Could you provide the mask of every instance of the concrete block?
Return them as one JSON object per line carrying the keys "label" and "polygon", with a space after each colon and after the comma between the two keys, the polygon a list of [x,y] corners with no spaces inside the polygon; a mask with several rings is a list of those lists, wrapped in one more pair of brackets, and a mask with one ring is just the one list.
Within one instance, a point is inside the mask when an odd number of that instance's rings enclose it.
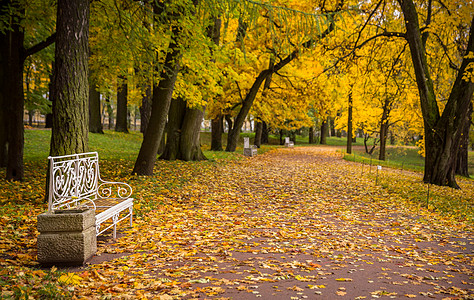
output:
{"label": "concrete block", "polygon": [[249,156],[251,157],[257,155],[257,148],[244,148],[244,153],[243,151],[244,156]]}
{"label": "concrete block", "polygon": [[88,209],[85,210],[57,210],[52,213],[47,212],[42,214],[38,215],[37,221],[37,228],[39,232],[68,232],[81,231],[95,225],[95,211]]}
{"label": "concrete block", "polygon": [[38,230],[40,233],[37,240],[38,256],[38,262],[44,265],[82,265],[94,255],[97,250],[97,246],[95,222],[91,222],[90,219],[95,220],[95,215],[93,210],[86,210],[84,211],[73,211],[57,213],[45,213],[38,216]]}

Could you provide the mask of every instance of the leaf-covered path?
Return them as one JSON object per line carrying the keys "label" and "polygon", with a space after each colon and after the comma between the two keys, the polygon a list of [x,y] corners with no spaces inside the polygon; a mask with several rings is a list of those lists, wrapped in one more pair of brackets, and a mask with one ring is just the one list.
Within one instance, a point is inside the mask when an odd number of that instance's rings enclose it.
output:
{"label": "leaf-covered path", "polygon": [[[252,158],[223,165],[202,164],[201,169],[188,176],[188,180],[179,192],[170,191],[164,196],[160,196],[161,204],[137,221],[133,229],[126,231],[116,243],[99,244],[99,253],[86,268],[74,270],[82,279],[75,289],[76,296],[145,297],[151,299],[229,298],[234,299],[345,299],[396,298],[472,299],[474,294],[473,253],[474,240],[471,231],[460,222],[441,220],[430,222],[430,211],[420,208],[414,210],[397,194],[375,184],[375,168],[363,170],[361,165],[345,161],[332,148],[293,148],[279,150]],[[377,180],[403,177],[407,181],[420,182],[419,176],[395,171],[382,170]],[[137,194],[145,194],[145,188]]]}

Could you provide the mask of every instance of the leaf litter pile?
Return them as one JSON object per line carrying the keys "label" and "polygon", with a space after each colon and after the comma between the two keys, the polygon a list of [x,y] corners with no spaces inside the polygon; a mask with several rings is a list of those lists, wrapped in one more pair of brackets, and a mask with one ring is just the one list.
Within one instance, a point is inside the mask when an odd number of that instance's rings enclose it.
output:
{"label": "leaf litter pile", "polygon": [[10,191],[9,200],[2,199],[0,258],[0,285],[2,298],[32,297],[106,299],[351,299],[393,298],[474,299],[474,239],[472,234],[473,182],[460,180],[462,191],[432,186],[432,195],[445,194],[454,201],[451,208],[460,212],[455,214],[441,213],[435,197],[420,199],[414,196],[426,187],[417,173],[375,169],[343,160],[333,148],[281,148],[266,154],[235,161],[187,163],[181,162],[158,162],[154,177],[132,177],[120,172],[131,166],[108,165],[103,177],[127,180],[134,188],[136,201],[134,226],[128,229],[122,225],[122,232],[115,241],[108,236],[99,238],[98,252],[87,266],[72,269],[42,268],[36,264],[36,216],[46,208],[41,202],[42,195],[32,191],[44,188],[44,180],[36,185],[1,182],[1,188]]}

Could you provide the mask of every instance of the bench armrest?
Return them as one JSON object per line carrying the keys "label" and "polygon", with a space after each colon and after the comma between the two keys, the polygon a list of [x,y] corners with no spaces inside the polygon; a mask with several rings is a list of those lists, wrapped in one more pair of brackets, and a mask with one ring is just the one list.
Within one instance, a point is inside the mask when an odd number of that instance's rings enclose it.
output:
{"label": "bench armrest", "polygon": [[125,183],[121,182],[116,182],[102,181],[101,179],[101,182],[99,186],[98,185],[97,194],[98,198],[104,198],[121,199],[128,198],[132,195],[132,190],[131,186]]}

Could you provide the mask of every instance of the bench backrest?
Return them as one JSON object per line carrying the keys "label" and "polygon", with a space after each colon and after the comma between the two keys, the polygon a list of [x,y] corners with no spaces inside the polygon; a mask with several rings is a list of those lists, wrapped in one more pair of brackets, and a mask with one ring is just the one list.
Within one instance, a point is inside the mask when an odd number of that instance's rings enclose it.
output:
{"label": "bench backrest", "polygon": [[97,152],[85,153],[52,157],[48,157],[50,163],[49,178],[49,188],[48,211],[52,211],[56,209],[67,208],[72,208],[76,206],[81,199],[87,198],[93,200],[97,198],[97,194],[100,177],[99,168],[98,156]]}

